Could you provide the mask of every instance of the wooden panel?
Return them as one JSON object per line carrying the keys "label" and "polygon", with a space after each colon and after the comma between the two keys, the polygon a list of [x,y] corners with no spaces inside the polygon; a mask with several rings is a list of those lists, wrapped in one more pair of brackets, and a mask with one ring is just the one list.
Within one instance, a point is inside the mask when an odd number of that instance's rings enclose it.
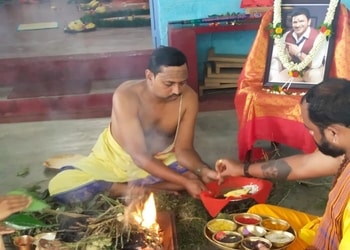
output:
{"label": "wooden panel", "polygon": [[246,56],[244,55],[223,54],[215,54],[214,48],[210,48],[208,52],[208,61],[222,62],[229,63],[235,63],[244,64],[246,59]]}
{"label": "wooden panel", "polygon": [[199,87],[199,94],[202,95],[204,90],[211,89],[218,89],[233,88],[237,87],[237,82],[246,59],[246,56],[236,55],[220,54],[216,54],[213,48],[208,49],[208,61],[206,69],[206,76],[204,79],[204,85]]}

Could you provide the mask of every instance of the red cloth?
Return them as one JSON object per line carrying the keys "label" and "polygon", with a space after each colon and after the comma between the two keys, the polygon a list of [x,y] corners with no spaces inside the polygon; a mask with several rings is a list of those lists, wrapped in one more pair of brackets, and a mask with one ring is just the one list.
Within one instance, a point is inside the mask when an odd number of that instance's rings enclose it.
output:
{"label": "red cloth", "polygon": [[[315,150],[316,146],[313,139],[305,128],[300,113],[300,109],[299,105],[301,96],[294,96],[276,95],[268,93],[262,89],[263,85],[269,39],[269,34],[266,28],[272,19],[273,10],[269,10],[263,17],[258,32],[238,81],[238,86],[234,101],[239,124],[238,137],[238,154],[241,161],[245,160],[247,153],[253,146],[256,140],[266,140],[273,141],[299,149],[306,153],[309,153]],[[349,13],[345,6],[341,3],[337,24],[334,50],[334,54],[330,70],[330,76],[350,79],[350,56],[346,56],[350,54],[350,24]]]}
{"label": "red cloth", "polygon": [[[219,186],[217,181],[211,182],[207,184],[208,191],[203,191],[200,196],[202,202],[204,206],[212,217],[214,217],[230,202],[234,200],[240,200],[250,198],[254,199],[258,203],[265,203],[271,191],[272,187],[272,183],[266,180],[254,178],[240,177],[228,177]],[[235,199],[231,197],[223,198],[215,198],[222,195],[223,190],[227,190],[241,188],[246,185],[250,185],[251,184],[256,184],[258,187],[258,191],[253,194],[247,195],[243,197]]]}

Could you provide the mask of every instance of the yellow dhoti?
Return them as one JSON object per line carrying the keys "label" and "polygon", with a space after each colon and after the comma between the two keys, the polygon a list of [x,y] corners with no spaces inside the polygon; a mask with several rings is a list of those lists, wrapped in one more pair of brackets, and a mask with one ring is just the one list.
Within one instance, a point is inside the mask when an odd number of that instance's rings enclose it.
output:
{"label": "yellow dhoti", "polygon": [[[60,194],[76,190],[80,187],[94,183],[95,186],[89,188],[97,189],[97,191],[103,191],[110,183],[124,183],[142,179],[148,177],[149,173],[145,171],[136,165],[129,154],[123,150],[121,146],[116,142],[112,135],[109,126],[102,133],[99,137],[89,156],[83,158],[74,164],[73,168],[62,171],[55,176],[49,183],[48,188],[51,196],[56,196]],[[174,152],[170,151],[166,151],[153,156],[157,159],[161,160],[164,164],[168,166],[176,162],[176,158]],[[184,169],[176,165],[174,170],[180,170],[177,172],[183,172]],[[100,181],[98,186],[98,181]]]}

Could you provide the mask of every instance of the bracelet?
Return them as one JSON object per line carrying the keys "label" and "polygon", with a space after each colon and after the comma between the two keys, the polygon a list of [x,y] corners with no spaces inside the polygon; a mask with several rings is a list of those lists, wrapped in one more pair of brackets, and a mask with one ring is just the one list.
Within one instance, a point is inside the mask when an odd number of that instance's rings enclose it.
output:
{"label": "bracelet", "polygon": [[244,164],[243,173],[245,177],[253,177],[253,176],[249,174],[249,169],[250,165],[251,165],[249,161],[246,161]]}
{"label": "bracelet", "polygon": [[197,176],[201,177],[202,175],[202,171],[205,167],[206,166],[203,166],[196,168],[195,171],[194,171]]}

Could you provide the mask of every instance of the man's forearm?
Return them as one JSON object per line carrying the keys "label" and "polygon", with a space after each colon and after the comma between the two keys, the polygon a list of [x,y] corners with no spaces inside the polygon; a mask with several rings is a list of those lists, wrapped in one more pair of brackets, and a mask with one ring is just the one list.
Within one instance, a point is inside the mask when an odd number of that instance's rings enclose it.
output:
{"label": "man's forearm", "polygon": [[318,151],[310,154],[300,154],[292,156],[270,161],[255,163],[251,164],[248,169],[248,173],[254,177],[284,180],[296,180],[329,176],[336,174],[338,169],[341,162],[342,157],[335,158],[328,156],[324,155]]}
{"label": "man's forearm", "polygon": [[201,159],[197,152],[193,150],[180,150],[182,151],[177,151],[176,154],[177,160],[179,164],[180,165],[199,176],[201,176],[204,167],[205,168],[210,168],[207,163],[201,160]]}
{"label": "man's forearm", "polygon": [[283,159],[277,159],[279,160],[275,160],[264,162],[251,164],[248,166],[246,166],[246,174],[248,174],[254,177],[272,179],[287,180],[290,173],[292,169],[290,165]]}
{"label": "man's forearm", "polygon": [[173,170],[169,168],[161,161],[157,159],[148,157],[149,156],[143,156],[141,157],[139,156],[136,161],[136,158],[133,158],[137,166],[138,166],[147,172],[151,175],[162,179],[166,181],[185,186],[184,185],[187,181],[186,177],[183,176],[179,174]]}

